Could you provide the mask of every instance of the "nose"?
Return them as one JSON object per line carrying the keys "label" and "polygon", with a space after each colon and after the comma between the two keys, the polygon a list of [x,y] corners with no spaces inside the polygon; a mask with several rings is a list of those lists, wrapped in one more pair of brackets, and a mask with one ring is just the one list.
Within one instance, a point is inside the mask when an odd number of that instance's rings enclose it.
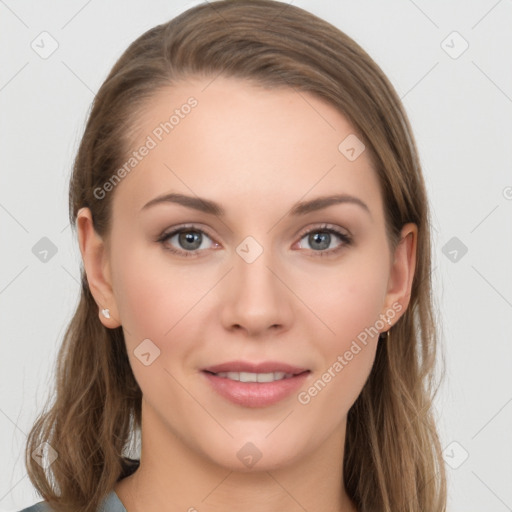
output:
{"label": "nose", "polygon": [[268,331],[281,331],[289,329],[293,320],[293,295],[285,285],[286,277],[269,250],[265,250],[253,261],[247,260],[235,253],[233,268],[224,284],[224,299],[221,316],[224,328],[231,331],[243,329],[248,335],[253,337],[265,335]]}

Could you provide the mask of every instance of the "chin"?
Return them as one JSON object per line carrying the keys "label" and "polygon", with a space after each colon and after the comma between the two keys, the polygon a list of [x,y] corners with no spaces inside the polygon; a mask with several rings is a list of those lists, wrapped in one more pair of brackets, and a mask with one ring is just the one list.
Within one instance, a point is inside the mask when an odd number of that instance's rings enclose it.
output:
{"label": "chin", "polygon": [[[277,435],[273,441],[264,437],[268,434],[263,434],[260,439],[256,436],[252,435],[245,436],[242,441],[240,436],[236,439],[230,439],[229,443],[226,443],[222,452],[218,451],[207,455],[213,463],[235,472],[248,473],[253,473],[278,470],[294,464],[301,454],[298,450],[298,440],[289,436],[286,437],[287,443]],[[304,456],[308,455],[304,452]]]}

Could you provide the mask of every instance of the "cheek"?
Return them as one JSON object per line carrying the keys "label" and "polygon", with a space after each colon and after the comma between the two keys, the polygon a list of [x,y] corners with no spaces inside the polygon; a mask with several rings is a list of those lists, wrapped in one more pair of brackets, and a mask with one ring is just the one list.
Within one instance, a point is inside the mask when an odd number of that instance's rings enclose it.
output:
{"label": "cheek", "polygon": [[176,360],[174,355],[179,354],[180,359],[187,358],[187,354],[195,350],[193,340],[200,340],[204,325],[204,306],[210,305],[208,291],[215,286],[218,276],[210,270],[199,265],[189,264],[180,266],[172,265],[166,260],[166,255],[159,250],[142,248],[138,250],[133,249],[122,258],[122,249],[118,251],[119,257],[113,265],[117,272],[113,276],[116,299],[130,357],[133,357],[133,352],[143,340],[150,339],[161,351],[160,363],[166,363],[166,368],[170,364],[169,359]]}
{"label": "cheek", "polygon": [[[168,331],[204,293],[204,284],[205,276],[191,267],[171,265],[166,257],[165,250],[136,239],[129,243],[126,239],[118,241],[117,250],[113,254],[113,283],[120,315],[123,323],[127,330],[146,337],[150,334],[159,338]],[[123,249],[129,246],[130,252]]]}
{"label": "cheek", "polygon": [[314,278],[309,279],[303,289],[305,301],[318,315],[330,329],[331,333],[329,345],[335,348],[342,349],[345,343],[356,337],[367,328],[374,326],[381,313],[385,298],[388,279],[387,262],[370,254],[355,254],[337,266],[316,273]]}
{"label": "cheek", "polygon": [[[317,400],[317,407],[327,406],[328,400],[334,400],[339,406],[338,415],[347,411],[359,394],[370,372],[374,359],[380,331],[385,327],[380,316],[384,302],[388,279],[387,262],[370,254],[366,255],[359,253],[356,257],[349,259],[335,271],[323,272],[316,275],[315,287],[312,280],[303,290],[305,300],[329,328],[325,335],[315,337],[318,350],[322,353],[323,367],[318,369],[321,382],[317,383],[310,396],[321,393],[323,397]],[[328,389],[323,393],[323,386]]]}
{"label": "cheek", "polygon": [[[119,258],[116,265],[116,274],[113,278],[117,301],[131,367],[136,380],[148,399],[156,404],[161,396],[163,408],[165,400],[178,401],[183,398],[182,388],[177,382],[182,380],[180,365],[187,362],[197,348],[204,323],[199,317],[204,313],[199,302],[211,285],[212,278],[191,269],[170,267],[162,256],[154,258],[149,265],[150,255],[147,250],[133,251],[127,257]],[[144,361],[143,354],[149,352],[149,358]]]}
{"label": "cheek", "polygon": [[316,337],[316,348],[321,355],[322,366],[316,369],[314,378],[298,397],[298,402],[308,408],[312,416],[318,415],[323,417],[323,429],[327,432],[341,423],[359,395],[370,374],[375,358],[376,351],[379,341],[379,332],[383,327],[379,316],[382,311],[382,283],[379,279],[379,272],[366,274],[367,279],[348,275],[337,287],[335,282],[318,297],[317,305],[324,321],[333,332],[327,335]]}

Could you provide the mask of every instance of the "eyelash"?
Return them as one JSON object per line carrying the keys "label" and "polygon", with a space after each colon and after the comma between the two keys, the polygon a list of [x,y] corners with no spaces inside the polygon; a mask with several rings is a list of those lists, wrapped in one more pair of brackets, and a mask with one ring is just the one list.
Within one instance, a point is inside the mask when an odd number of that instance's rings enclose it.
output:
{"label": "eyelash", "polygon": [[[193,225],[185,225],[166,233],[161,234],[156,241],[162,244],[164,248],[174,254],[186,257],[197,257],[199,252],[204,251],[198,249],[191,251],[187,251],[179,250],[167,245],[166,242],[175,235],[184,232],[189,232],[189,231],[201,233],[206,235],[213,240],[213,238],[205,231],[192,224]],[[308,230],[301,233],[299,240],[302,240],[307,234],[319,232],[334,234],[340,238],[343,243],[334,249],[315,251],[311,250],[315,256],[326,256],[333,255],[337,253],[346,246],[351,244],[352,240],[350,236],[340,231],[328,224],[324,224],[322,225]]]}

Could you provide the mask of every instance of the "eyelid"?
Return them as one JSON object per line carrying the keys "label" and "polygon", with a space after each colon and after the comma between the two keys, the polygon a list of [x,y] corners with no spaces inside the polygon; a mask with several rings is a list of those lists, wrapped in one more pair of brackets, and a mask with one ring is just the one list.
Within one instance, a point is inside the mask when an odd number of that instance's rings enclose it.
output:
{"label": "eyelid", "polygon": [[351,236],[347,230],[343,228],[337,226],[333,224],[325,223],[320,223],[309,227],[302,229],[304,230],[299,231],[297,235],[294,236],[302,238],[307,234],[308,234],[312,231],[318,230],[319,231],[325,230],[328,231],[333,231],[340,235],[344,236],[351,239]]}

